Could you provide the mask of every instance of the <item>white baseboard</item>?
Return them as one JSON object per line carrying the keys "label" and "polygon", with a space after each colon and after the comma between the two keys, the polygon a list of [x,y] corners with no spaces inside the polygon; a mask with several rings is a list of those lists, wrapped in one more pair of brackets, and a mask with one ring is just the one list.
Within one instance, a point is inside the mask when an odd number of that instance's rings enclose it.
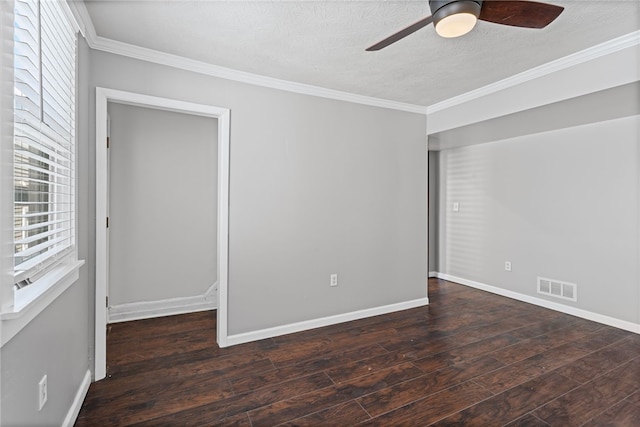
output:
{"label": "white baseboard", "polygon": [[438,274],[436,271],[432,271],[428,272],[428,278],[436,278]]}
{"label": "white baseboard", "polygon": [[76,421],[81,408],[90,386],[91,382],[91,371],[87,370],[83,379],[78,389],[72,405],[69,409],[65,418],[62,424],[62,427],[72,427]]}
{"label": "white baseboard", "polygon": [[635,323],[592,312],[536,297],[531,296],[474,281],[443,273],[436,273],[438,278],[454,282],[471,287],[503,296],[560,312],[589,320],[640,334],[640,324]]}
{"label": "white baseboard", "polygon": [[418,307],[430,304],[429,303],[428,297],[418,299],[382,306],[336,315],[280,326],[244,333],[227,336],[226,346],[230,346],[259,340],[303,331],[336,324],[389,313]]}
{"label": "white baseboard", "polygon": [[150,301],[130,303],[115,305],[108,308],[108,323],[114,323],[159,317],[203,311],[217,309],[217,282],[202,295],[188,297],[184,297],[155,301]]}

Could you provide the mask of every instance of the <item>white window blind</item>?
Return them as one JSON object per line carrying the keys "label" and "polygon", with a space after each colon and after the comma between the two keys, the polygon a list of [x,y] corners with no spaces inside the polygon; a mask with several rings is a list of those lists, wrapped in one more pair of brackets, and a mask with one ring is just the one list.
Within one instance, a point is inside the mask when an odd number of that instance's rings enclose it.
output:
{"label": "white window blind", "polygon": [[14,89],[14,256],[15,283],[19,288],[29,284],[37,275],[47,271],[74,249],[75,241],[75,90],[76,34],[58,0],[15,0],[14,65],[15,80]]}

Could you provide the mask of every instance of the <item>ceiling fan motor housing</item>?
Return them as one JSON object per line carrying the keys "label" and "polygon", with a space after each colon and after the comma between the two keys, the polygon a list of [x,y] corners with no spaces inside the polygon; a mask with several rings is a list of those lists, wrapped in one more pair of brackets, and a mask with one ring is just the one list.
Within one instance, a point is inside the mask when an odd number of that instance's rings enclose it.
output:
{"label": "ceiling fan motor housing", "polygon": [[439,21],[451,15],[461,13],[469,13],[475,15],[476,19],[480,14],[482,0],[430,0],[429,3],[433,18],[434,25],[437,25]]}

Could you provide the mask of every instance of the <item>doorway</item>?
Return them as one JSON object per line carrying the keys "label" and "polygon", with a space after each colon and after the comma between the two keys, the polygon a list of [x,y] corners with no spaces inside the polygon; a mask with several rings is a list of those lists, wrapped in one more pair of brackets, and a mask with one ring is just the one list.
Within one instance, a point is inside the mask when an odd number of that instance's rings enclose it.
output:
{"label": "doorway", "polygon": [[109,167],[108,288],[108,323],[127,321],[214,309],[217,274],[217,237],[217,119],[195,115],[109,102]]}
{"label": "doorway", "polygon": [[[110,239],[107,219],[109,215],[109,156],[107,147],[108,125],[108,107],[117,105],[118,114],[125,112],[132,107],[137,108],[142,107],[142,111],[157,110],[216,119],[218,128],[212,127],[212,140],[217,139],[217,186],[214,181],[210,184],[217,187],[217,204],[214,208],[217,214],[217,221],[215,232],[217,238],[216,253],[217,263],[215,271],[217,288],[217,343],[222,347],[226,346],[227,328],[228,221],[229,140],[229,119],[230,113],[228,109],[102,88],[96,88],[96,237],[95,348],[95,381],[104,378],[106,374],[106,326],[108,318],[107,311],[107,295],[109,288],[109,269]],[[154,239],[153,233],[138,236],[134,240]],[[165,172],[170,175],[177,172],[168,166]],[[183,140],[181,150],[189,150],[188,145]],[[141,292],[158,292],[158,289],[149,288]],[[166,286],[162,292],[172,298]],[[130,241],[124,243],[120,240],[119,247],[125,247]],[[120,289],[119,299],[126,298]],[[152,273],[141,269],[143,275]],[[174,211],[174,215],[181,214],[179,209]],[[156,245],[162,248],[162,242],[158,241]],[[133,274],[132,280],[141,280]],[[162,224],[156,224],[156,228],[161,229]],[[185,178],[177,175],[176,180]],[[120,204],[119,209],[127,209]],[[184,212],[190,210],[186,205]],[[163,252],[159,249],[155,255]],[[124,258],[120,257],[121,266]],[[141,290],[133,290],[134,294]],[[133,298],[140,297],[128,295]]]}

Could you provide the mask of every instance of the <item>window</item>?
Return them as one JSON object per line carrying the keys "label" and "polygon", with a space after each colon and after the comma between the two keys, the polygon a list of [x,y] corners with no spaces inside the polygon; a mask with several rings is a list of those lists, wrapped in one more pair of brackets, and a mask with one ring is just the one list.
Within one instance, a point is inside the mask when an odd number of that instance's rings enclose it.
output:
{"label": "window", "polygon": [[76,221],[75,216],[75,141],[76,31],[65,9],[68,5],[54,0],[15,0],[14,20],[14,283],[19,292],[67,261],[76,261],[75,242]]}

